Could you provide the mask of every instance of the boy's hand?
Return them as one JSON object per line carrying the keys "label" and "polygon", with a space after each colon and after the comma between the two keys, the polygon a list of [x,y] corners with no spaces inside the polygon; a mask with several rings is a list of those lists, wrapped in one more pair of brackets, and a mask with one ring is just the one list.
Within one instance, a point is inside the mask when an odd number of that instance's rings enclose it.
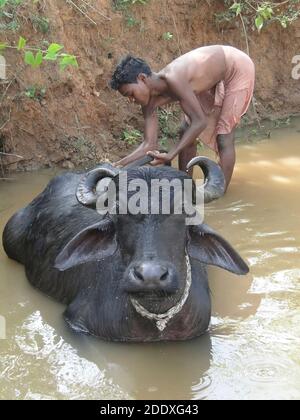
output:
{"label": "boy's hand", "polygon": [[167,164],[168,163],[173,159],[171,155],[168,153],[161,153],[158,151],[150,151],[146,154],[148,155],[154,158],[154,159],[151,163],[152,166],[163,165]]}
{"label": "boy's hand", "polygon": [[143,157],[147,154],[148,151],[153,150],[154,147],[157,147],[157,145],[149,144],[145,142],[143,142],[136,150],[127,156],[117,162],[116,162],[115,166],[119,168],[123,167]]}

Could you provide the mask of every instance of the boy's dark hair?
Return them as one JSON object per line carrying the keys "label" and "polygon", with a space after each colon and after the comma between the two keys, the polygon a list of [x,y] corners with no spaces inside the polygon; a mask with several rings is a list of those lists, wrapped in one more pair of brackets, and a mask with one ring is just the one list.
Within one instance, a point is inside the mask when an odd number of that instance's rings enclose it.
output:
{"label": "boy's dark hair", "polygon": [[136,58],[130,55],[125,56],[117,66],[115,71],[110,82],[111,89],[118,90],[122,84],[135,83],[137,82],[137,77],[141,72],[149,76],[153,73],[152,72],[148,64],[143,60],[139,58]]}

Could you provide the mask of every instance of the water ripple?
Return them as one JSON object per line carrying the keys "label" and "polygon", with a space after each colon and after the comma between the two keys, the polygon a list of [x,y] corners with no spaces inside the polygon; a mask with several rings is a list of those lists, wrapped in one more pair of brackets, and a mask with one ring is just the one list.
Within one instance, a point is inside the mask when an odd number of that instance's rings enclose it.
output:
{"label": "water ripple", "polygon": [[[111,379],[107,378],[105,370],[100,370],[97,365],[79,356],[74,348],[64,341],[62,337],[58,337],[54,329],[43,321],[40,312],[36,311],[26,319],[24,323],[16,329],[16,341],[11,347],[9,354],[0,354],[0,385],[2,389],[1,397],[9,399],[123,399],[132,398],[118,386],[112,383]],[[16,389],[5,386],[12,381],[16,383]],[[6,396],[5,389],[9,390]]]}
{"label": "water ripple", "polygon": [[273,361],[257,360],[252,362],[246,362],[244,369],[244,373],[247,378],[255,382],[267,382],[282,381],[282,378],[286,375],[286,371],[291,368],[291,366],[278,361]]}

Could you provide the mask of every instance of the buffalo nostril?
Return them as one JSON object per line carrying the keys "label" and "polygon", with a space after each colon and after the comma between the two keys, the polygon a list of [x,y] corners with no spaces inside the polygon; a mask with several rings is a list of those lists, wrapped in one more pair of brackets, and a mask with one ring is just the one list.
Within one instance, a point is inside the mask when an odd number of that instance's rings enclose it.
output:
{"label": "buffalo nostril", "polygon": [[143,281],[144,281],[144,279],[143,275],[139,272],[137,268],[135,268],[134,271],[134,275],[138,280]]}
{"label": "buffalo nostril", "polygon": [[161,282],[165,282],[169,279],[170,275],[169,271],[166,267],[159,264],[155,264],[151,261],[140,264],[133,268],[132,274],[134,279],[140,283],[148,284],[158,284]]}
{"label": "buffalo nostril", "polygon": [[160,280],[163,281],[167,280],[169,276],[169,272],[167,271],[161,276]]}

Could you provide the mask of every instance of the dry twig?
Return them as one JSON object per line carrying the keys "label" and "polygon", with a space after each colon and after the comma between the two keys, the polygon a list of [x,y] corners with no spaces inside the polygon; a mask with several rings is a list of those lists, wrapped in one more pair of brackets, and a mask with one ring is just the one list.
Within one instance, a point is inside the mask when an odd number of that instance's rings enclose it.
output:
{"label": "dry twig", "polygon": [[66,3],[70,4],[83,15],[91,22],[95,25],[97,26],[97,23],[86,13],[76,4],[71,0],[66,0]]}

